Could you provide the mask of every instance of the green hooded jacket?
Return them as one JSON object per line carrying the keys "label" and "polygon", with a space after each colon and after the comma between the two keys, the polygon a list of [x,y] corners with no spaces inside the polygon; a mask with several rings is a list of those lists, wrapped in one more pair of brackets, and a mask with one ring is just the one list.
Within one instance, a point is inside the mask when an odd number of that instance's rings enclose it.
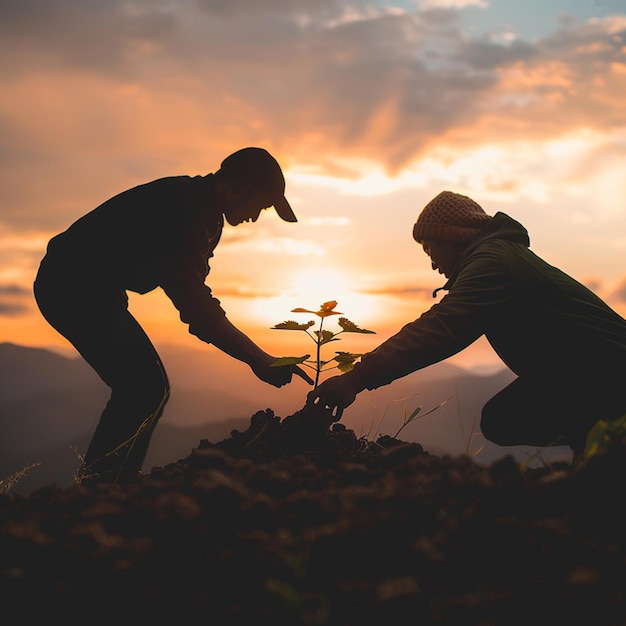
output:
{"label": "green hooded jacket", "polygon": [[469,245],[443,289],[448,291],[441,301],[362,358],[352,371],[362,388],[373,389],[456,354],[484,335],[503,362],[518,376],[548,377],[591,374],[622,372],[626,382],[626,321],[586,287],[540,258],[529,249],[530,242],[526,228],[504,213],[497,213]]}

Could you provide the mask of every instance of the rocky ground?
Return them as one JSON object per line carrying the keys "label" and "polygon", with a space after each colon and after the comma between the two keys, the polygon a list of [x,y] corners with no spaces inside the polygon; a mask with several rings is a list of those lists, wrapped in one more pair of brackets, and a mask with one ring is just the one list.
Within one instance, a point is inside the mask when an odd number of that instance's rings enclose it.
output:
{"label": "rocky ground", "polygon": [[52,485],[26,496],[0,495],[0,586],[3,614],[11,616],[10,624],[32,624],[43,618],[60,618],[64,623],[135,622],[158,624],[188,620],[218,626],[264,624],[291,626],[316,624],[344,626],[421,624],[503,626],[550,624],[626,625],[626,514],[623,504],[626,457],[617,449],[573,467],[563,465],[530,470],[508,458],[486,468],[465,457],[438,457],[425,453],[421,447],[384,436],[374,443],[336,425],[330,430],[311,430],[297,414],[282,421],[269,410],[253,415],[248,429],[220,442],[203,441],[183,459],[126,484],[80,484],[64,490]]}

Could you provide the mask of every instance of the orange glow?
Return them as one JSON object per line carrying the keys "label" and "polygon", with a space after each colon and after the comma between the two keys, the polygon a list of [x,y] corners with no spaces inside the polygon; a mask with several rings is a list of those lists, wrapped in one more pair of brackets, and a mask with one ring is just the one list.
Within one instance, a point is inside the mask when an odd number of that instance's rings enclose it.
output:
{"label": "orange glow", "polygon": [[360,325],[369,323],[380,315],[378,303],[375,297],[358,293],[351,288],[352,281],[348,275],[339,270],[329,269],[310,269],[293,272],[291,283],[280,296],[256,299],[251,309],[255,319],[266,320],[269,325],[273,325],[287,319],[293,319],[304,322],[305,314],[290,312],[295,308],[300,307],[316,310],[325,302],[335,299],[338,303],[337,308],[344,316]]}
{"label": "orange glow", "polygon": [[500,72],[502,82],[500,85],[500,89],[505,92],[513,92],[520,89],[528,89],[540,87],[563,88],[569,88],[572,84],[571,70],[566,63],[562,62],[554,61],[538,66],[532,66],[520,61],[512,66],[505,69]]}

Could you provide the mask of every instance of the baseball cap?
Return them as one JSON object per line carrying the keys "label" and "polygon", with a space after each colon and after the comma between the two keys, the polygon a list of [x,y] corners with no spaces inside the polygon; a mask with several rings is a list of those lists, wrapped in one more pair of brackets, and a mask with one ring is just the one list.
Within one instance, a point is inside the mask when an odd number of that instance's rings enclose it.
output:
{"label": "baseball cap", "polygon": [[280,166],[274,157],[265,149],[256,147],[246,147],[231,154],[222,162],[220,168],[226,174],[242,180],[246,180],[270,192],[273,205],[277,213],[284,221],[297,223],[297,219],[289,203],[285,197],[285,179]]}

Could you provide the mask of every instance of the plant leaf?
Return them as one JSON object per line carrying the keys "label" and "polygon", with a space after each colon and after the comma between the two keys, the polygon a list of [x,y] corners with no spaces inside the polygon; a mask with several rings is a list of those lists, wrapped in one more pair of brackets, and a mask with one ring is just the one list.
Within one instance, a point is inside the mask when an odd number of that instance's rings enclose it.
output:
{"label": "plant leaf", "polygon": [[288,320],[275,325],[270,329],[289,330],[301,330],[305,331],[309,328],[314,325],[315,321],[310,321],[306,323],[301,324],[296,322],[292,320]]}
{"label": "plant leaf", "polygon": [[355,362],[362,354],[346,352],[336,352],[334,359],[337,363],[337,369],[343,373],[351,371],[354,367]]}
{"label": "plant leaf", "polygon": [[357,359],[363,355],[359,353],[353,353],[347,352],[337,351],[334,360],[340,363],[346,363],[353,362]]}
{"label": "plant leaf", "polygon": [[337,301],[332,300],[334,301],[328,301],[322,304],[319,310],[327,313],[334,312],[334,309],[337,305]]}
{"label": "plant leaf", "polygon": [[318,339],[320,345],[323,345],[332,341],[339,341],[341,339],[335,338],[335,333],[331,331],[325,330],[320,331],[314,331],[314,333]]}
{"label": "plant leaf", "polygon": [[370,330],[366,329],[362,329],[352,322],[345,317],[341,317],[338,321],[339,326],[343,329],[344,332],[348,332],[368,334],[376,334],[375,331]]}
{"label": "plant leaf", "polygon": [[313,311],[299,307],[291,310],[292,312],[307,313],[311,313],[323,318],[333,315],[341,315],[342,313],[334,310],[334,308],[337,304],[337,301],[329,301],[324,303],[323,303],[318,311]]}
{"label": "plant leaf", "polygon": [[345,373],[351,371],[354,367],[354,363],[355,362],[352,361],[348,362],[342,362],[338,363],[337,368],[340,372]]}
{"label": "plant leaf", "polygon": [[278,367],[288,365],[295,365],[304,363],[310,356],[310,354],[306,354],[306,355],[299,357],[292,356],[280,357],[270,364],[270,367]]}
{"label": "plant leaf", "polygon": [[[393,437],[397,438],[399,434],[404,428],[415,420],[418,419],[418,415],[422,408],[421,406],[418,406],[411,414],[407,419],[406,412],[403,424]],[[425,413],[419,416],[420,419],[429,415],[444,406],[453,396],[443,401],[438,405]]]}
{"label": "plant leaf", "polygon": [[417,406],[408,418],[405,414],[405,416],[403,425],[407,425],[413,421],[417,416],[421,410],[422,408],[421,406]]}

